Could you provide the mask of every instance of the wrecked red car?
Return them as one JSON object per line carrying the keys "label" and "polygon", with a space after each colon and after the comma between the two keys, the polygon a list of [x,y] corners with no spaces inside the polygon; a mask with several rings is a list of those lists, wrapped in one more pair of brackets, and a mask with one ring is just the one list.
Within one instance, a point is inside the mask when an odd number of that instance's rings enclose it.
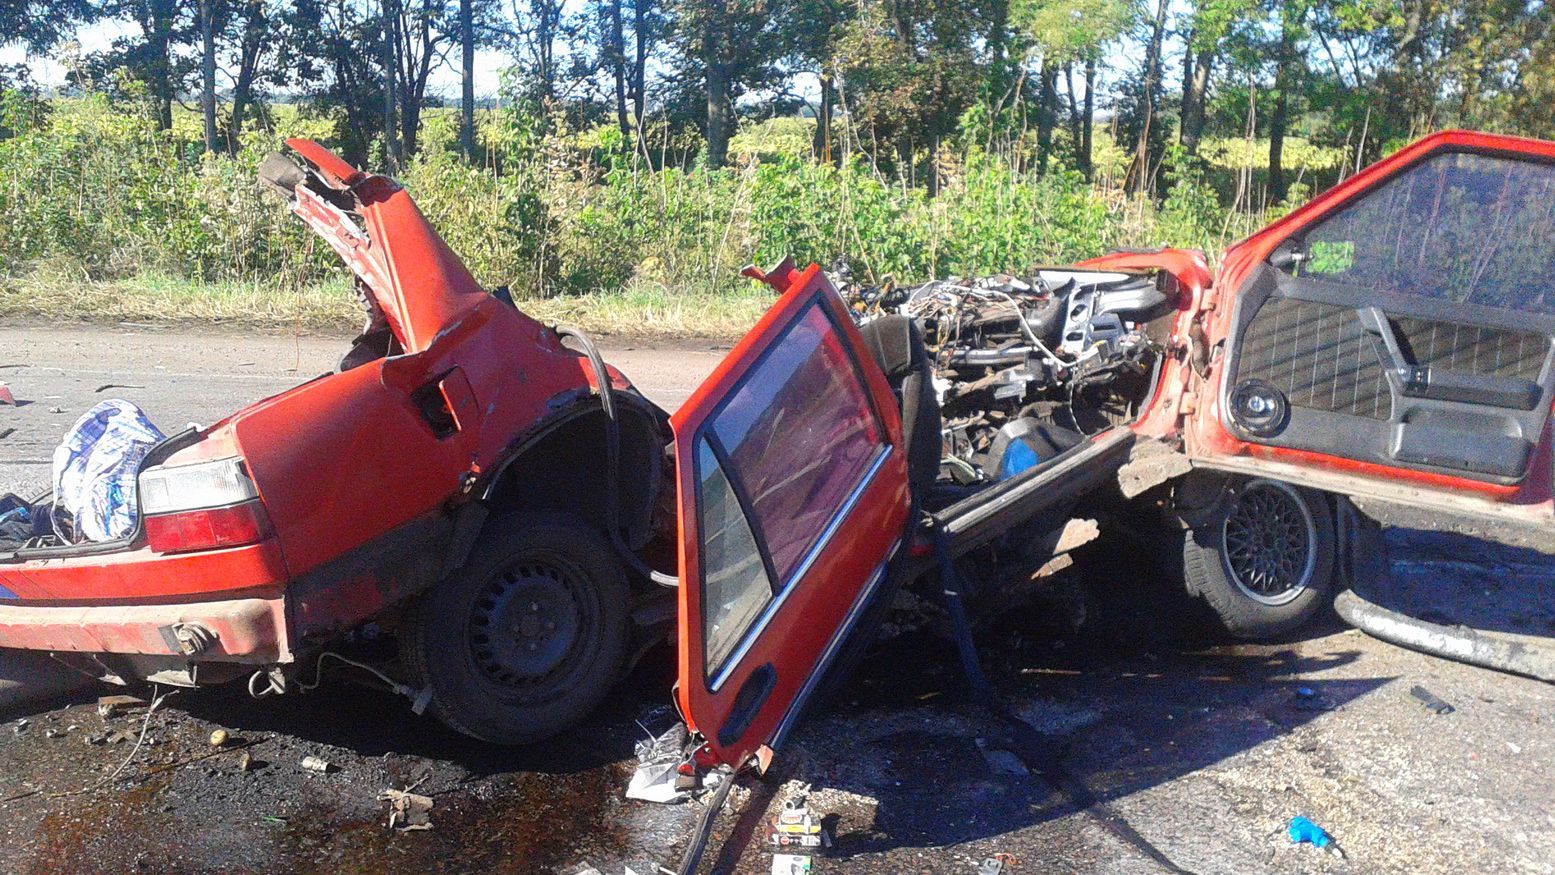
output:
{"label": "wrecked red car", "polygon": [[719,761],[736,765],[779,744],[823,686],[840,675],[879,631],[948,615],[992,613],[1064,569],[1071,552],[1119,521],[1165,545],[1163,568],[1231,634],[1252,638],[1283,634],[1316,614],[1353,569],[1360,522],[1352,497],[1551,529],[1555,298],[1543,267],[1555,242],[1555,144],[1451,131],[1409,146],[1230,249],[1213,272],[1201,254],[1178,250],[1118,253],[1025,277],[932,283],[909,290],[839,288],[818,266],[751,272],[781,297],[672,418],[645,401],[574,332],[578,349],[476,285],[392,180],[359,173],[311,143],[291,143],[311,167],[269,163],[265,174],[353,268],[376,320],[341,370],[157,448],[144,470],[152,477],[190,475],[185,502],[142,508],[142,530],[121,544],[89,549],[44,545],[1,557],[0,645],[52,651],[102,676],[201,684],[246,675],[257,688],[283,690],[337,632],[382,617],[400,636],[406,690],[456,729],[497,742],[520,742],[561,730],[599,701],[637,646],[663,635],[678,598],[679,706]]}
{"label": "wrecked red car", "polygon": [[394,181],[358,172],[312,142],[291,141],[307,168],[275,155],[261,174],[352,269],[371,319],[335,371],[246,408],[209,427],[172,436],[153,449],[141,468],[139,528],[120,541],[82,544],[33,543],[0,558],[0,646],[48,651],[94,677],[190,686],[247,677],[254,692],[281,691],[316,668],[309,658],[341,632],[394,608],[407,682],[443,721],[471,735],[512,744],[552,734],[580,719],[604,696],[639,640],[662,638],[673,620],[669,595],[635,553],[649,546],[665,480],[662,448],[669,438],[667,417],[594,354],[567,349],[561,336],[480,287]]}

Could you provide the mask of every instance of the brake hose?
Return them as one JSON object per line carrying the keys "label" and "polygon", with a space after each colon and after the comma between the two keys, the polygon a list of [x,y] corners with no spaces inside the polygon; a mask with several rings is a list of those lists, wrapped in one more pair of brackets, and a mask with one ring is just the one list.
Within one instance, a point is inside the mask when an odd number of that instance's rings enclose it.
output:
{"label": "brake hose", "polygon": [[621,537],[619,524],[620,432],[613,390],[609,373],[604,361],[592,339],[579,328],[569,325],[556,325],[555,330],[559,336],[571,338],[577,342],[590,361],[595,375],[602,409],[606,419],[606,443],[607,465],[610,474],[606,490],[606,508],[608,535],[614,548],[635,571],[657,584],[668,587],[678,587],[678,578],[653,569],[632,551]]}

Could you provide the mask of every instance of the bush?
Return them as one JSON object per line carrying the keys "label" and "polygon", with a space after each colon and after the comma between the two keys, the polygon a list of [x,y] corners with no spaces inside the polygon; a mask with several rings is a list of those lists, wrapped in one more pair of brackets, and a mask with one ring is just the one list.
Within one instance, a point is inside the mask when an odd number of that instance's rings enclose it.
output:
{"label": "bush", "polygon": [[[539,298],[656,289],[685,294],[759,294],[736,276],[741,264],[774,262],[786,255],[826,263],[846,254],[859,274],[910,281],[937,276],[987,273],[1078,260],[1120,244],[1171,243],[1214,249],[1227,235],[1246,230],[1245,216],[1229,218],[1203,180],[1185,174],[1158,209],[1067,172],[1036,173],[1020,162],[970,149],[944,158],[945,178],[937,197],[883,176],[858,154],[838,168],[808,158],[809,121],[779,118],[742,133],[740,165],[720,171],[651,166],[621,152],[619,134],[605,128],[574,134],[561,123],[510,107],[481,114],[486,161],[471,167],[459,158],[453,111],[428,110],[419,154],[399,175],[423,209],[484,285],[509,284],[518,297]],[[0,270],[17,276],[43,264],[106,280],[144,275],[298,288],[326,284],[342,288],[343,267],[255,183],[255,168],[281,137],[258,130],[248,132],[237,156],[204,154],[186,117],[169,132],[157,132],[147,118],[96,96],[52,102],[48,112],[33,112],[0,143]],[[280,130],[318,137],[332,125],[277,106],[273,117]]]}

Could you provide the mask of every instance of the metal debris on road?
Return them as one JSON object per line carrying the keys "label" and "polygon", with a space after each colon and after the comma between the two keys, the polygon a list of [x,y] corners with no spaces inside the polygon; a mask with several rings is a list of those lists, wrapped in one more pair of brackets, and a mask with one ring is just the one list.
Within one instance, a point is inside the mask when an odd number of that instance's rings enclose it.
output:
{"label": "metal debris on road", "polygon": [[119,716],[123,711],[146,705],[146,700],[139,697],[121,694],[98,697],[97,711],[100,717],[109,719]]}
{"label": "metal debris on road", "polygon": [[1444,715],[1452,713],[1456,710],[1454,706],[1433,694],[1422,686],[1416,685],[1410,689],[1411,695],[1422,703],[1426,709],[1438,715]]}
{"label": "metal debris on road", "polygon": [[322,758],[310,755],[302,758],[300,765],[304,770],[322,774],[328,774],[334,768],[333,764]]}
{"label": "metal debris on road", "polygon": [[1306,817],[1300,815],[1293,817],[1288,828],[1288,834],[1292,842],[1299,844],[1309,843],[1318,848],[1326,850],[1331,854],[1342,859],[1346,856],[1337,843],[1328,833],[1315,823]]}
{"label": "metal debris on road", "polygon": [[430,797],[403,790],[389,788],[380,793],[379,800],[390,802],[387,827],[403,832],[427,830],[432,829],[430,813],[435,801]]}

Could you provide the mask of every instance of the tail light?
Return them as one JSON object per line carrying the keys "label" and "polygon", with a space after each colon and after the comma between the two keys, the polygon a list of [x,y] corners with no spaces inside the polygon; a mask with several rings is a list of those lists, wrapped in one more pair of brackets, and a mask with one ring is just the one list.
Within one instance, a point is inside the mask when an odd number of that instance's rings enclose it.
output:
{"label": "tail light", "polygon": [[270,533],[270,524],[253,482],[244,469],[241,458],[229,458],[194,464],[147,468],[139,475],[139,498],[145,532],[151,548],[156,552],[171,553],[239,546],[258,542]]}

